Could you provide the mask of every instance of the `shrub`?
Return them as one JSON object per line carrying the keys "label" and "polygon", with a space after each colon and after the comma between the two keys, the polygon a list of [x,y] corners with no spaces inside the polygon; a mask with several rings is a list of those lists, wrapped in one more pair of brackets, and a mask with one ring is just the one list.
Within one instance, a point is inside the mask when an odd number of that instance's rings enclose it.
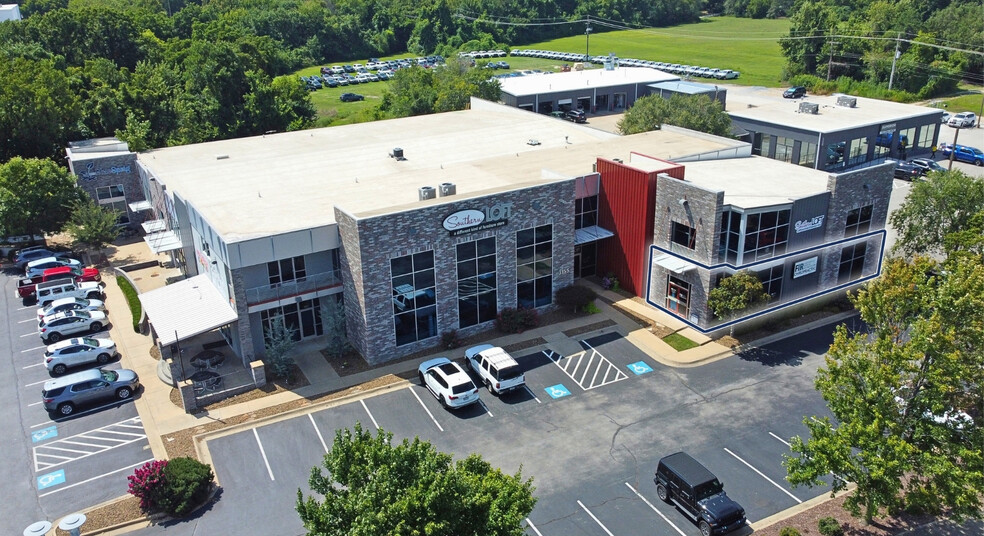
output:
{"label": "shrub", "polygon": [[189,514],[195,508],[204,503],[208,496],[211,484],[214,476],[210,466],[188,457],[181,457],[170,460],[164,469],[164,476],[166,495],[160,502],[163,510],[172,516],[183,516]]}
{"label": "shrub", "polygon": [[454,349],[460,347],[463,341],[458,336],[456,330],[452,329],[443,333],[441,337],[441,344],[442,348],[447,349]]}
{"label": "shrub", "polygon": [[844,530],[838,521],[832,517],[823,517],[818,520],[818,531],[824,536],[843,536]]}
{"label": "shrub", "polygon": [[584,306],[583,310],[588,314],[596,314],[601,312],[601,309],[600,309],[596,306],[594,302],[591,302]]}
{"label": "shrub", "polygon": [[612,274],[610,273],[601,279],[601,286],[606,290],[611,290],[617,292],[620,288],[618,279]]}
{"label": "shrub", "polygon": [[787,527],[782,528],[779,533],[779,536],[802,536],[799,530],[793,527]]}
{"label": "shrub", "polygon": [[537,327],[539,323],[538,315],[535,309],[517,308],[519,309],[506,308],[501,310],[496,319],[496,326],[502,333],[521,333],[527,329]]}
{"label": "shrub", "polygon": [[593,289],[579,285],[570,285],[557,290],[555,294],[556,303],[560,306],[570,308],[575,311],[583,310],[588,304],[592,303],[597,296],[597,294]]}
{"label": "shrub", "polygon": [[142,310],[140,301],[136,290],[125,276],[116,276],[117,283],[123,294],[131,311],[134,332],[140,333],[140,320],[142,316]]}
{"label": "shrub", "polygon": [[924,486],[919,486],[910,490],[905,497],[905,511],[915,515],[938,515],[941,510],[940,506],[939,495],[931,489]]}
{"label": "shrub", "polygon": [[164,479],[164,470],[168,463],[166,460],[155,460],[146,463],[142,466],[135,469],[134,474],[127,477],[128,483],[128,493],[140,499],[140,508],[148,513],[158,511],[165,492]]}

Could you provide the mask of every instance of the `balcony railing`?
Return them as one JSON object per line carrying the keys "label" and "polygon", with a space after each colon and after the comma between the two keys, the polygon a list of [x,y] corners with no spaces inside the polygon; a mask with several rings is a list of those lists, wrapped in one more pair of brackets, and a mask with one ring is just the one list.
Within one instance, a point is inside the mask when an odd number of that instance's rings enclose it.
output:
{"label": "balcony railing", "polygon": [[333,270],[312,275],[297,280],[251,288],[246,290],[247,305],[253,305],[280,300],[304,294],[316,292],[342,285],[338,270]]}

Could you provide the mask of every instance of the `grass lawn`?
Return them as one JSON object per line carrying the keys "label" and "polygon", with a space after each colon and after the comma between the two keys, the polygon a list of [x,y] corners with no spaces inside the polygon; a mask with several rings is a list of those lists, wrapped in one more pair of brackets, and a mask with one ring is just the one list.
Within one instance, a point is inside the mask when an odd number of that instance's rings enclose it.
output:
{"label": "grass lawn", "polygon": [[984,102],[984,92],[978,87],[967,87],[961,86],[961,89],[972,91],[972,93],[967,93],[956,97],[939,99],[934,99],[930,104],[934,103],[942,108],[942,104],[946,103],[946,111],[951,113],[968,112],[981,113],[982,105]]}
{"label": "grass lawn", "polygon": [[676,333],[673,333],[661,339],[677,351],[683,351],[700,346],[695,342],[683,336]]}

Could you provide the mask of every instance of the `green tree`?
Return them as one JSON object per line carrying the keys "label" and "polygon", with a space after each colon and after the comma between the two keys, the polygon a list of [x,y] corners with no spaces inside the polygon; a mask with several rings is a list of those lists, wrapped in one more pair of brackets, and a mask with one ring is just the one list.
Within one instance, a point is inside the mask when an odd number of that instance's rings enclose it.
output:
{"label": "green tree", "polygon": [[330,356],[337,358],[341,357],[350,347],[346,330],[346,320],[345,316],[344,305],[342,301],[331,297],[322,300],[321,311],[321,317],[327,339],[326,350]]}
{"label": "green tree", "polygon": [[807,0],[802,2],[790,17],[790,27],[788,36],[780,40],[780,46],[787,61],[787,69],[791,75],[804,74],[819,75],[818,68],[821,60],[826,58],[827,35],[830,31],[834,30],[839,20],[833,8],[826,3],[821,1]]}
{"label": "green tree", "polygon": [[4,164],[0,164],[0,235],[41,235],[61,231],[71,215],[70,208],[74,202],[85,199],[85,193],[76,187],[75,177],[65,168],[48,159],[27,159],[16,157]]}
{"label": "green tree", "polygon": [[766,292],[760,279],[750,271],[741,271],[728,276],[722,277],[717,286],[708,293],[707,305],[717,317],[724,319],[731,318],[740,312],[770,299],[770,295]]}
{"label": "green tree", "polygon": [[296,329],[289,327],[281,314],[272,319],[269,329],[265,332],[265,347],[266,361],[270,366],[275,376],[279,377],[290,383],[292,379],[292,367],[294,362],[290,354],[296,344]]}
{"label": "green tree", "polygon": [[451,456],[437,451],[432,444],[416,438],[391,445],[392,435],[381,430],[374,436],[357,424],[353,430],[338,430],[331,451],[325,456],[321,467],[313,467],[309,483],[311,490],[323,498],[305,497],[299,488],[296,508],[309,535],[330,536],[397,536],[453,534],[457,535],[518,536],[525,534],[520,522],[533,510],[534,503],[532,479],[523,480],[520,470],[514,475],[506,475],[475,454],[453,463]]}
{"label": "green tree", "polygon": [[916,254],[943,254],[946,235],[967,229],[973,217],[984,211],[984,180],[969,176],[958,170],[930,174],[926,181],[916,182],[903,203],[890,217],[890,223],[899,236],[893,250],[909,255]]}
{"label": "green tree", "polygon": [[980,445],[984,443],[980,419],[968,417],[984,396],[981,372],[984,368],[984,266],[976,258],[958,257],[941,265],[925,257],[917,257],[911,262],[898,258],[889,263],[882,278],[869,283],[852,299],[872,333],[853,333],[840,325],[815,384],[835,418],[805,418],[809,438],[793,437],[791,449],[796,456],[786,458],[787,478],[794,485],[822,486],[827,475],[834,473],[833,491],[843,490],[850,481],[858,487],[845,501],[847,509],[869,522],[883,510],[894,511],[909,505],[936,510],[946,509],[953,517],[979,516],[984,494],[984,459]]}
{"label": "green tree", "polygon": [[65,231],[73,237],[74,245],[77,249],[92,251],[99,251],[118,237],[119,230],[116,225],[119,214],[111,209],[103,208],[90,198],[75,200],[70,206],[71,215],[65,227]]}
{"label": "green tree", "polygon": [[691,96],[678,94],[666,99],[658,95],[650,95],[640,98],[627,110],[617,126],[622,134],[632,134],[659,129],[664,124],[668,124],[721,136],[731,136],[731,120],[718,101],[704,95]]}
{"label": "green tree", "polygon": [[62,156],[66,142],[70,139],[81,116],[77,99],[70,88],[68,79],[55,61],[46,59],[37,61],[24,58],[15,58],[10,61],[4,59],[0,64],[0,104],[0,163],[16,156],[28,158],[47,158]]}

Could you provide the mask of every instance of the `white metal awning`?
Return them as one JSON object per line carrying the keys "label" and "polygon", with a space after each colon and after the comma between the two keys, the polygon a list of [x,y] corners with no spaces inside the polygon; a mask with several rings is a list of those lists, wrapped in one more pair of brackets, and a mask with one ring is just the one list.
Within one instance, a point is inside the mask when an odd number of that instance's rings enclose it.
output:
{"label": "white metal awning", "polygon": [[153,253],[156,254],[182,248],[181,240],[175,231],[165,231],[144,236],[144,240],[148,245]]}
{"label": "white metal awning", "polygon": [[678,257],[668,254],[664,254],[656,257],[654,260],[656,264],[676,274],[682,274],[697,268],[697,265]]}
{"label": "white metal awning", "polygon": [[128,205],[132,212],[138,212],[146,210],[149,210],[153,208],[150,202],[145,200],[132,203]]}
{"label": "white metal awning", "polygon": [[150,220],[140,224],[146,233],[150,234],[160,232],[166,230],[166,222],[163,220]]}
{"label": "white metal awning", "polygon": [[139,295],[139,299],[162,345],[169,345],[234,322],[238,317],[235,311],[228,302],[213,285],[207,275],[199,275]]}
{"label": "white metal awning", "polygon": [[614,233],[608,230],[598,226],[590,226],[575,230],[575,244],[578,245],[595,241],[614,236]]}

